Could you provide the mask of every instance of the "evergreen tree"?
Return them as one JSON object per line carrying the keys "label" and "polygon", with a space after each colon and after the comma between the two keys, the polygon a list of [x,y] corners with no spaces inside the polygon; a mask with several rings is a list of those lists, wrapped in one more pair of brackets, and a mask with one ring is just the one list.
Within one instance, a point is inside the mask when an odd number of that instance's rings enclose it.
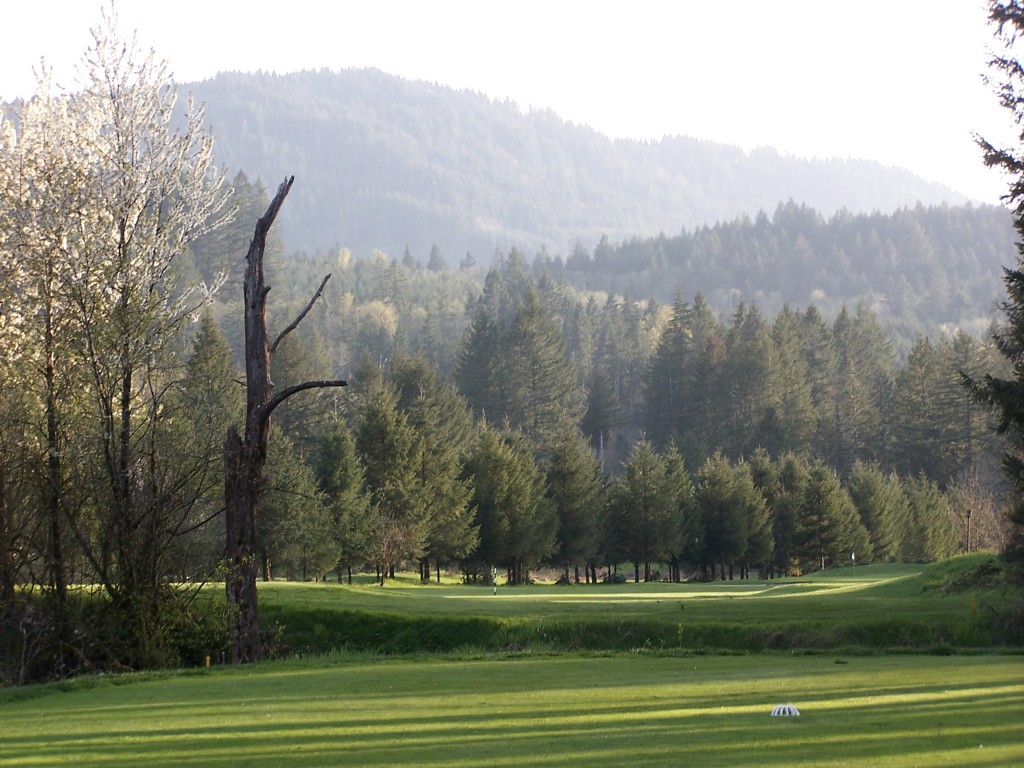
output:
{"label": "evergreen tree", "polygon": [[700,558],[700,541],[704,533],[700,513],[695,500],[693,481],[687,469],[682,455],[676,446],[672,444],[665,456],[666,478],[674,504],[673,509],[675,543],[670,545],[671,564],[673,569],[672,581],[682,581],[682,563],[698,564]]}
{"label": "evergreen tree", "polygon": [[857,510],[834,470],[818,459],[810,465],[803,499],[797,524],[797,555],[804,570],[823,569],[831,565],[848,562],[852,554],[856,554],[866,560],[870,560],[871,554],[868,533],[861,522]]}
{"label": "evergreen tree", "polygon": [[564,418],[576,423],[583,414],[583,393],[574,367],[565,357],[563,337],[543,305],[535,288],[530,285],[516,310],[511,325],[501,327],[493,322],[489,310],[479,309],[469,331],[456,376],[461,390],[476,410],[491,419],[507,420],[511,426],[521,429],[541,446],[550,438]]}
{"label": "evergreen tree", "polygon": [[[637,425],[640,413],[639,409],[642,397],[642,380],[644,368],[643,347],[640,341],[641,331],[640,327],[641,317],[637,304],[628,296],[620,298],[609,297],[600,313],[600,328],[597,341],[594,365],[605,371],[610,378],[615,398],[621,405],[626,422]],[[630,448],[627,443],[623,450]],[[611,446],[605,446],[606,452]]]}
{"label": "evergreen tree", "polygon": [[174,547],[176,560],[181,568],[180,575],[198,579],[211,573],[223,550],[223,524],[212,523],[222,510],[224,502],[224,474],[223,459],[224,441],[230,426],[239,424],[244,414],[244,391],[237,381],[238,376],[227,341],[210,313],[206,312],[202,317],[185,366],[185,373],[170,404],[186,424],[181,435],[183,451],[190,457],[188,462],[202,468],[194,477],[195,503],[190,507],[182,529],[189,531]]}
{"label": "evergreen tree", "polygon": [[[328,357],[324,340],[316,331],[303,335],[292,333],[287,336],[271,359],[271,377],[277,391],[302,382],[323,378],[325,373],[332,372],[333,366]],[[314,449],[317,433],[326,413],[333,410],[332,403],[335,393],[327,390],[316,390],[305,393],[301,398],[289,398],[274,411],[274,424],[295,446],[301,453],[308,455]]]}
{"label": "evergreen tree", "polygon": [[904,529],[901,533],[901,559],[910,562],[924,562],[945,559],[957,552],[958,538],[949,503],[936,484],[920,474],[905,481],[907,512]]}
{"label": "evergreen tree", "polygon": [[590,441],[592,448],[596,450],[603,469],[605,450],[611,443],[614,431],[625,423],[623,409],[615,394],[612,379],[602,365],[594,369],[588,385],[586,409],[580,424],[580,428]]}
{"label": "evergreen tree", "polygon": [[433,272],[442,272],[447,270],[448,266],[445,258],[438,246],[435,243],[431,248],[430,253],[428,258],[427,269]]}
{"label": "evergreen tree", "polygon": [[505,398],[505,386],[498,373],[498,353],[501,343],[498,325],[487,309],[480,307],[475,311],[462,348],[455,373],[455,379],[461,392],[472,406],[475,412],[490,420],[501,419],[503,415],[503,402]]}
{"label": "evergreen tree", "polygon": [[773,511],[774,564],[776,571],[786,576],[800,571],[801,528],[810,479],[808,463],[793,454],[787,454],[780,459],[778,469],[778,492],[774,498],[768,497]]}
{"label": "evergreen tree", "polygon": [[943,374],[939,396],[947,406],[949,419],[948,439],[941,453],[944,469],[936,479],[944,483],[946,477],[960,479],[966,475],[973,475],[978,463],[993,446],[993,437],[987,423],[987,414],[963,387],[964,377],[978,378],[985,369],[986,346],[981,344],[968,334],[958,330],[948,342],[944,340],[940,346]]}
{"label": "evergreen tree", "polygon": [[742,556],[742,577],[749,578],[751,567],[756,568],[761,576],[766,575],[771,567],[774,555],[774,537],[771,510],[762,492],[755,483],[752,469],[745,461],[734,466],[734,502],[746,517],[745,526],[747,530],[747,544]]}
{"label": "evergreen tree", "polygon": [[585,437],[572,424],[564,424],[552,441],[546,464],[546,481],[547,495],[553,505],[558,521],[556,536],[557,548],[552,561],[564,568],[564,577],[567,582],[570,578],[570,568],[574,569],[571,578],[579,584],[579,566],[592,564],[597,557],[602,523],[603,483],[599,463]]}
{"label": "evergreen tree", "polygon": [[750,520],[741,498],[742,489],[737,489],[735,473],[729,461],[719,452],[705,461],[697,475],[695,494],[697,505],[700,510],[704,537],[702,544],[703,559],[712,566],[712,577],[715,563],[720,566],[720,577],[724,581],[728,568],[728,578],[734,578],[734,566],[742,560],[749,546]]}
{"label": "evergreen tree", "polygon": [[943,386],[945,377],[938,351],[927,338],[919,338],[909,353],[906,363],[897,375],[892,406],[893,414],[891,419],[893,442],[892,461],[902,474],[911,476],[923,472],[932,479],[939,479],[948,468],[942,465],[942,455],[951,435],[952,423],[951,404],[944,396],[949,394]]}
{"label": "evergreen tree", "polygon": [[671,318],[660,337],[654,352],[647,364],[644,376],[644,422],[646,435],[656,447],[663,449],[683,435],[683,408],[686,398],[696,394],[687,390],[686,372],[692,364],[688,359],[691,348],[691,334],[688,326],[689,304],[679,295],[673,307]]}
{"label": "evergreen tree", "polygon": [[576,423],[582,415],[584,403],[583,394],[574,368],[565,357],[563,337],[554,324],[535,291],[530,289],[506,337],[506,346],[499,371],[507,392],[505,413],[513,427],[519,427],[541,446],[551,439],[564,419]]}
{"label": "evergreen tree", "polygon": [[786,304],[776,317],[772,329],[776,363],[777,408],[776,421],[778,428],[770,444],[761,444],[775,456],[779,456],[786,452],[805,453],[811,450],[815,424],[814,420],[815,410],[807,360],[804,354],[800,331],[801,319],[797,313]]}
{"label": "evergreen tree", "polygon": [[[856,462],[847,481],[847,488],[852,500],[869,535],[873,561],[890,562],[899,558],[908,513],[907,502],[902,483],[894,473],[885,476],[876,464]],[[867,560],[867,552],[860,555],[862,560]]]}
{"label": "evergreen tree", "polygon": [[389,385],[383,384],[368,392],[368,400],[357,420],[355,431],[356,445],[363,466],[365,487],[370,497],[374,516],[377,550],[375,554],[381,585],[405,559],[422,557],[429,526],[425,499],[420,496],[417,474],[416,435],[405,414],[398,410],[396,396]]}
{"label": "evergreen tree", "polygon": [[[201,235],[191,246],[189,255],[198,273],[205,284],[212,288],[223,283],[223,290],[217,293],[221,311],[240,314],[241,290],[245,266],[245,258],[239,258],[240,251],[252,237],[251,223],[258,219],[266,209],[269,199],[265,184],[260,180],[250,181],[244,171],[239,171],[232,180],[230,192],[230,201],[237,213],[222,226]],[[276,231],[268,234],[267,253],[271,264],[277,264],[284,251],[284,244]],[[245,328],[240,320],[224,324],[228,329]],[[241,349],[242,343],[231,345],[237,349]]]}
{"label": "evergreen tree", "polygon": [[520,436],[507,430],[501,431],[485,426],[479,430],[476,442],[464,465],[465,476],[473,485],[472,507],[476,510],[476,523],[479,528],[480,544],[467,563],[476,575],[485,574],[489,577],[491,567],[505,567],[509,583],[520,584],[528,582],[530,569],[554,552],[557,521],[553,507],[545,497],[543,477],[530,451]]}
{"label": "evergreen tree", "polygon": [[598,306],[592,295],[586,302],[579,300],[573,301],[566,325],[566,355],[572,360],[580,374],[581,380],[586,380],[593,369],[593,364],[596,347],[596,326],[598,311]]}
{"label": "evergreen tree", "polygon": [[353,568],[373,560],[376,552],[374,536],[374,522],[371,512],[371,501],[364,488],[364,473],[356,451],[355,438],[342,420],[330,418],[319,436],[313,467],[318,486],[332,517],[334,538],[337,543],[338,581],[342,581],[346,575],[351,584]]}
{"label": "evergreen tree", "polygon": [[[786,490],[783,485],[781,473],[781,464],[784,459],[774,460],[764,448],[755,451],[747,465],[751,480],[763,499],[771,518],[771,525],[767,533],[771,540],[772,557],[769,562],[760,561],[763,576],[769,577],[777,571],[785,573],[792,542],[792,530],[793,526],[792,511],[787,503]],[[786,454],[784,458],[791,458],[793,454]]]}
{"label": "evergreen tree", "polygon": [[734,316],[727,340],[728,354],[724,379],[728,387],[728,407],[725,423],[725,444],[721,447],[734,457],[746,456],[759,446],[778,453],[783,438],[778,391],[778,368],[770,329],[758,309],[741,303]]}
{"label": "evergreen tree", "polygon": [[639,582],[642,565],[644,582],[652,580],[652,563],[667,559],[680,548],[681,522],[677,514],[676,487],[670,482],[665,461],[646,440],[641,440],[634,447],[616,483],[613,495],[613,506],[621,551],[634,563],[634,579]]}
{"label": "evergreen tree", "polygon": [[833,324],[833,335],[837,362],[832,392],[833,420],[826,459],[843,474],[847,473],[856,460],[877,460],[887,439],[881,416],[887,406],[890,394],[893,358],[892,346],[874,315],[861,305],[855,315],[844,306]]}
{"label": "evergreen tree", "polygon": [[264,581],[272,581],[280,566],[289,578],[318,578],[337,563],[339,550],[329,508],[324,504],[311,468],[301,460],[294,445],[283,435],[270,442],[265,475],[265,491],[257,530],[259,551]]}
{"label": "evergreen tree", "polygon": [[[967,380],[976,397],[990,404],[998,415],[997,431],[1008,438],[1008,447],[1004,459],[1006,473],[1017,494],[1017,503],[1012,515],[1017,532],[1010,549],[1017,557],[1024,557],[1024,148],[999,146],[980,136],[977,141],[983,151],[985,164],[1003,170],[1010,178],[1009,190],[1003,199],[1012,208],[1014,228],[1017,234],[1017,258],[1014,267],[1004,267],[1004,282],[1007,295],[1001,306],[1004,318],[995,338],[998,350],[1012,368],[1006,376],[991,372],[981,379],[975,378]],[[1024,31],[1024,10],[1016,0],[989,0],[989,20],[995,27],[995,37],[1002,47],[989,63],[1001,105],[1010,112],[1013,125],[1019,126],[1024,120],[1024,70],[1015,49]]]}
{"label": "evergreen tree", "polygon": [[802,356],[805,361],[810,391],[811,407],[810,414],[813,424],[812,454],[827,455],[831,446],[834,427],[834,393],[836,382],[837,355],[832,331],[817,307],[811,303],[801,316],[797,334]]}
{"label": "evergreen tree", "polygon": [[685,382],[686,399],[684,403],[679,445],[688,466],[700,466],[706,457],[726,444],[725,426],[729,409],[729,392],[725,379],[728,355],[722,326],[715,318],[702,295],[698,293],[693,300],[687,324],[692,337],[693,349],[692,363],[686,373]]}
{"label": "evergreen tree", "polygon": [[440,565],[460,561],[472,552],[478,541],[478,531],[473,522],[473,511],[469,505],[472,494],[471,483],[461,476],[463,455],[472,430],[471,418],[466,403],[449,384],[442,382],[437,373],[426,365],[425,361],[401,359],[392,364],[392,375],[399,389],[399,408],[408,415],[408,420],[415,433],[413,457],[416,466],[414,492],[423,504],[427,530],[424,552],[421,561],[421,578],[426,581],[430,579],[430,562],[434,563],[439,581]]}

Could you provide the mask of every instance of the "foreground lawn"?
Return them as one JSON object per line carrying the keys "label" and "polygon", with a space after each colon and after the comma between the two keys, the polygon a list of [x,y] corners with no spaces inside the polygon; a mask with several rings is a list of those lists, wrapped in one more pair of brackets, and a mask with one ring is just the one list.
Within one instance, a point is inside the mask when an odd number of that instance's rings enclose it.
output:
{"label": "foreground lawn", "polygon": [[[168,676],[158,679],[104,678],[0,692],[0,766],[402,766],[680,766],[1018,766],[1024,764],[1024,658],[1017,656],[697,656],[636,654],[581,656],[386,659],[346,656]],[[802,711],[800,718],[772,718],[768,712],[778,703],[792,703]]]}

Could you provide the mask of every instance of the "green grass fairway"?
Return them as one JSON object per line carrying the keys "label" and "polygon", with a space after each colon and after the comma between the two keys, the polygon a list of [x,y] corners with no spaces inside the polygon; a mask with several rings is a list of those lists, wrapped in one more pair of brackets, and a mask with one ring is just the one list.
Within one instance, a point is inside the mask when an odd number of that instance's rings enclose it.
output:
{"label": "green grass fairway", "polygon": [[286,647],[297,651],[368,650],[396,653],[474,649],[500,651],[508,649],[618,651],[640,648],[673,649],[706,652],[746,652],[802,650],[909,649],[924,651],[990,648],[1001,643],[997,637],[1006,608],[1015,604],[1015,597],[995,592],[943,591],[940,584],[986,556],[974,555],[935,565],[879,565],[838,568],[804,578],[679,584],[550,585],[510,588],[448,584],[423,586],[399,581],[386,586],[290,583],[282,582],[260,585],[263,619],[284,626]]}
{"label": "green grass fairway", "polygon": [[[274,766],[614,766],[1024,766],[1024,659],[1017,656],[678,656],[639,654],[466,659],[386,659],[351,657],[270,663],[259,667],[163,676],[157,679],[103,678],[0,693],[0,766]],[[799,718],[772,718],[769,710],[778,703],[793,703],[803,712]]]}

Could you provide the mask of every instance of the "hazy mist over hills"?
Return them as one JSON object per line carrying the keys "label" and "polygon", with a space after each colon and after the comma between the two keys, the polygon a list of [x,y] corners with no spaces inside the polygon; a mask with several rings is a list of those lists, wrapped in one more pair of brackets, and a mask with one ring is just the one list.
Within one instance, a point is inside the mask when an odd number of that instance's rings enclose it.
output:
{"label": "hazy mist over hills", "polygon": [[286,249],[312,253],[343,246],[362,258],[376,248],[400,258],[407,246],[416,258],[424,258],[435,243],[454,263],[470,252],[478,262],[487,262],[494,251],[516,247],[529,256],[544,248],[550,254],[568,256],[578,242],[591,249],[604,234],[613,241],[669,234],[774,209],[783,201],[806,204],[826,216],[838,211],[886,213],[916,204],[963,203],[966,198],[951,189],[922,180],[908,171],[861,160],[804,160],[763,149],[748,153],[737,147],[674,136],[655,143],[611,140],[587,127],[568,123],[550,111],[523,113],[517,105],[432,84],[408,81],[372,69],[275,75],[225,73],[203,82],[181,86],[207,105],[207,121],[216,136],[217,161],[273,188],[286,176],[294,174],[297,181],[280,220]]}

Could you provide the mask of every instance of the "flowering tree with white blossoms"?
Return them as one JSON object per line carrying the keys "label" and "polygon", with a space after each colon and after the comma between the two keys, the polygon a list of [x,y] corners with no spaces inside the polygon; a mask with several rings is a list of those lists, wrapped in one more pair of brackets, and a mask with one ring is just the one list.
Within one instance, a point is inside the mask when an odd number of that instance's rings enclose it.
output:
{"label": "flowering tree with white blossoms", "polygon": [[217,286],[187,283],[179,267],[192,242],[230,217],[225,177],[214,167],[212,138],[203,126],[203,109],[190,101],[183,110],[176,110],[177,91],[164,62],[119,35],[112,6],[105,14],[82,61],[77,88],[58,93],[45,67],[39,75],[37,93],[0,126],[0,333],[7,355],[2,374],[8,389],[32,392],[40,428],[35,431],[44,489],[31,502],[46,534],[34,537],[46,563],[45,583],[62,604],[66,587],[65,547],[74,545],[80,577],[100,584],[120,616],[137,656],[127,663],[148,664],[159,655],[161,614],[169,590],[167,554],[171,543],[181,535],[195,492],[194,472],[176,439],[172,391],[180,373],[184,329]]}

